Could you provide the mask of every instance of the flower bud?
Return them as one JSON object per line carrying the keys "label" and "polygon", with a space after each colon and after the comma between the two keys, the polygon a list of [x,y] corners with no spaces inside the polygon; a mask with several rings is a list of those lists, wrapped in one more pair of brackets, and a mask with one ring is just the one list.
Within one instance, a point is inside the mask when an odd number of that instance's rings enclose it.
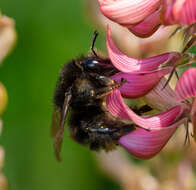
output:
{"label": "flower bud", "polygon": [[0,83],[0,114],[2,114],[5,109],[6,106],[8,101],[7,91],[6,90],[2,83]]}
{"label": "flower bud", "polygon": [[4,59],[9,53],[12,49],[16,41],[16,34],[14,22],[12,19],[6,16],[1,16],[0,14],[0,62],[1,64]]}

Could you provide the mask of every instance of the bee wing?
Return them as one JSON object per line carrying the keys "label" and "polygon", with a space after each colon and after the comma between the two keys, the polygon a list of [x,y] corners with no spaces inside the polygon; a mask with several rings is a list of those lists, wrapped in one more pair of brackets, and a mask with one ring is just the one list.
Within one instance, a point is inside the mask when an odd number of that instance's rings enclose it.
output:
{"label": "bee wing", "polygon": [[68,93],[65,93],[65,97],[63,107],[61,111],[57,108],[56,107],[53,113],[52,126],[52,135],[54,139],[54,147],[55,155],[58,161],[61,161],[60,154],[62,146],[63,139],[64,133],[64,127],[66,118],[68,111],[68,110],[70,103],[71,97],[72,97],[70,92],[66,92]]}
{"label": "bee wing", "polygon": [[56,135],[60,125],[61,115],[61,114],[60,110],[56,107],[55,108],[52,115],[52,121],[51,134],[52,138],[55,138]]}

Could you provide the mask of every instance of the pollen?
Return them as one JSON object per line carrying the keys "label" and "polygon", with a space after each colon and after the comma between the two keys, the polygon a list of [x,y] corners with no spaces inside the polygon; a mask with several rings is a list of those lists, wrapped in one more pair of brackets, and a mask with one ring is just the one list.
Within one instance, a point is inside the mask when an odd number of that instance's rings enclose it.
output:
{"label": "pollen", "polygon": [[90,96],[94,96],[95,93],[94,90],[90,90]]}

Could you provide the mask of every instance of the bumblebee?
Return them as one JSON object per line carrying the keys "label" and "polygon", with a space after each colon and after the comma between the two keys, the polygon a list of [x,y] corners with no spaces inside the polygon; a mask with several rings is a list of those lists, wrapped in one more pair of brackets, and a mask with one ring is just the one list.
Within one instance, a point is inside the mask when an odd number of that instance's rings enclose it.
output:
{"label": "bumblebee", "polygon": [[116,68],[114,68],[109,59],[98,56],[94,49],[94,44],[97,36],[97,32],[95,32],[92,42],[90,55],[86,57],[81,57],[77,59],[74,59],[63,66],[57,83],[54,95],[54,110],[52,120],[52,135],[54,139],[54,149],[57,160],[61,161],[60,154],[63,139],[65,122],[68,114],[68,110],[70,110],[70,117],[68,123],[68,125],[71,137],[77,142],[88,147],[92,150],[96,150],[104,149],[108,151],[115,148],[118,143],[119,138],[124,135],[135,129],[135,127],[132,121],[122,119],[115,117],[108,112],[106,108],[106,96],[116,89],[123,85],[126,82],[123,78],[119,84],[109,77],[119,72]]}

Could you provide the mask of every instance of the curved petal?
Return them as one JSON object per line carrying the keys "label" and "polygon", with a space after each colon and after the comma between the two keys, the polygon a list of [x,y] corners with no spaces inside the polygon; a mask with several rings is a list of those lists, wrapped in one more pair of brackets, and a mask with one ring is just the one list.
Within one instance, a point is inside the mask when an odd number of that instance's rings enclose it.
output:
{"label": "curved petal", "polygon": [[196,1],[194,0],[177,0],[174,5],[173,8],[173,13],[174,17],[178,24],[185,25],[189,25],[195,23],[196,23]]}
{"label": "curved petal", "polygon": [[158,29],[160,25],[160,11],[158,10],[154,12],[137,25],[129,27],[128,29],[134,34],[139,37],[144,38],[148,37],[155,33]]}
{"label": "curved petal", "polygon": [[175,2],[175,0],[166,0],[162,1],[162,6],[161,17],[161,21],[162,21],[164,25],[170,25],[175,24],[175,20],[173,14],[173,6]]}
{"label": "curved petal", "polygon": [[138,158],[143,159],[148,159],[152,157],[161,151],[161,150],[168,141],[175,131],[179,125],[185,122],[185,119],[182,119],[174,124],[167,127],[156,130],[148,131],[142,129],[138,129],[126,135],[121,137],[119,140],[119,144],[126,149],[129,153]]}
{"label": "curved petal", "polygon": [[137,98],[142,96],[148,93],[152,88],[156,86],[162,77],[170,72],[172,69],[171,67],[167,67],[162,69],[144,73],[139,73],[135,74],[129,73],[123,73],[121,72],[114,75],[111,78],[117,82],[120,82],[122,78],[126,80],[126,81],[119,89],[123,97],[130,98]]}
{"label": "curved petal", "polygon": [[[166,86],[165,85],[167,81],[166,77],[162,78],[156,87],[155,87],[144,97],[146,102],[154,107],[155,108],[164,111],[173,107],[177,105],[182,104],[180,100],[176,99],[175,91],[171,88],[169,84],[167,85]],[[164,85],[165,87],[164,89]]]}
{"label": "curved petal", "polygon": [[160,5],[160,0],[122,0],[117,0],[113,1],[109,0],[99,0],[100,8],[101,12],[107,17],[111,20],[118,23],[122,25],[131,25],[140,22],[144,19],[149,15],[155,11]]}
{"label": "curved petal", "polygon": [[194,0],[166,0],[162,1],[163,5],[162,12],[162,20],[164,25],[178,24],[183,25],[190,25],[196,23],[196,1]]}
{"label": "curved petal", "polygon": [[179,99],[181,100],[185,100],[191,97],[195,97],[196,95],[196,68],[189,68],[188,70],[184,72],[182,76],[180,78],[176,86],[175,91],[178,98]]}
{"label": "curved petal", "polygon": [[134,72],[149,71],[150,71],[165,63],[170,62],[176,62],[181,56],[181,54],[177,52],[170,52],[147,58],[141,59],[137,59],[129,57],[122,53],[117,47],[113,41],[111,37],[111,32],[109,26],[107,28],[107,49],[109,56],[110,60],[111,60],[113,65],[119,70],[126,73]]}
{"label": "curved petal", "polygon": [[149,117],[145,117],[139,116],[132,111],[124,102],[122,98],[119,90],[115,90],[114,92],[107,96],[106,102],[107,108],[111,114],[117,117],[125,119],[131,119],[137,125],[146,129],[151,129],[149,130],[158,129],[165,127],[169,125],[173,122],[181,115],[182,111],[182,109],[180,105],[174,107],[167,111],[157,115]]}

